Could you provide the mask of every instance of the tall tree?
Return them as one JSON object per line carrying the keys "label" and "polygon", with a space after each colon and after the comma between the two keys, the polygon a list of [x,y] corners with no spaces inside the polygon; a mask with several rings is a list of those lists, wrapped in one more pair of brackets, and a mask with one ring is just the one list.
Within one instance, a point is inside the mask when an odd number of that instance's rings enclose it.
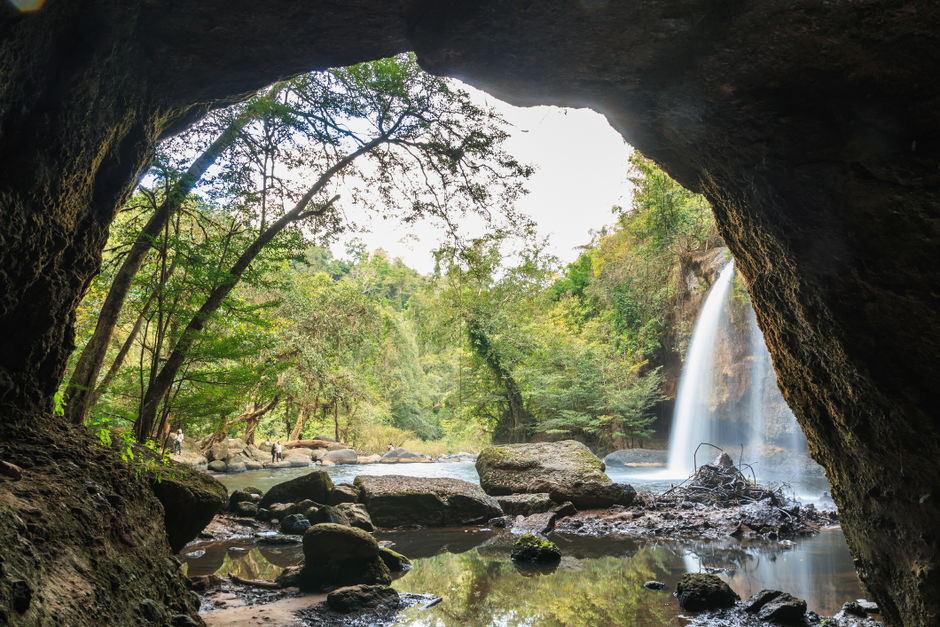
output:
{"label": "tall tree", "polygon": [[[295,223],[305,223],[321,234],[337,227],[340,217],[333,207],[338,197],[327,198],[335,177],[348,172],[357,160],[368,159],[371,165],[358,171],[365,183],[355,194],[358,200],[409,220],[432,215],[453,226],[456,217],[471,210],[490,218],[495,210],[514,218],[513,203],[531,169],[508,156],[500,146],[507,136],[501,119],[493,112],[474,105],[466,93],[455,89],[444,80],[422,72],[411,54],[332,71],[309,74],[293,82],[282,110],[297,148],[281,167],[288,168],[282,176],[269,176],[267,160],[263,164],[261,204],[253,207],[259,225],[256,238],[240,255],[183,330],[169,356],[145,393],[134,432],[142,440],[152,435],[159,406],[169,392],[188,350],[260,251],[282,231]],[[292,187],[289,171],[298,173],[319,168],[320,176],[307,189]],[[270,207],[266,184],[276,178],[282,206]],[[252,210],[251,198],[244,198],[241,205]]]}

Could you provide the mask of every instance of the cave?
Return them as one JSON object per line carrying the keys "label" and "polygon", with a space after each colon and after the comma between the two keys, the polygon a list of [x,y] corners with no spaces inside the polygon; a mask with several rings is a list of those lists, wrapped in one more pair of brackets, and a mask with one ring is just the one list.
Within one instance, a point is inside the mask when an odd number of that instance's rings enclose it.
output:
{"label": "cave", "polygon": [[[140,525],[157,502],[136,484],[109,471],[115,462],[83,451],[87,435],[53,415],[53,398],[71,352],[75,310],[99,263],[111,220],[150,159],[156,142],[216,107],[289,75],[414,50],[424,69],[466,81],[512,103],[587,106],[603,113],[630,143],[713,204],[719,229],[746,281],[785,396],[809,439],[811,453],[826,469],[858,573],[890,624],[933,624],[940,612],[940,576],[937,569],[940,434],[933,399],[940,342],[937,269],[940,244],[940,4],[926,0],[829,2],[646,0],[629,4],[602,0],[435,2],[420,0],[186,2],[23,0],[0,4],[0,459],[31,469],[38,459],[52,459],[60,489],[82,491],[92,479],[114,493],[115,529]],[[160,565],[170,550],[157,531],[136,527],[130,538],[115,532],[83,545],[81,509],[56,506],[56,490],[16,493],[14,481],[0,484],[4,548],[0,549],[0,613],[9,620],[48,622],[66,612],[123,625],[148,589],[183,596],[180,578]],[[48,552],[70,538],[75,548],[66,559],[50,559]],[[135,572],[135,585],[115,585],[120,572]],[[109,583],[100,570],[119,566]]]}

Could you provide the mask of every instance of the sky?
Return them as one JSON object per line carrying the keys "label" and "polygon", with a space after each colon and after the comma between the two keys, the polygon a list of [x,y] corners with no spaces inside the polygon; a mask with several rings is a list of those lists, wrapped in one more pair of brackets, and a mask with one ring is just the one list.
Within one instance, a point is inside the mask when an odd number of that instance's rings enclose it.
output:
{"label": "sky", "polygon": [[[589,109],[568,109],[548,106],[514,107],[470,86],[460,85],[472,94],[476,102],[494,107],[512,126],[505,148],[520,161],[534,165],[536,170],[527,185],[530,193],[517,203],[517,208],[535,219],[540,237],[548,236],[548,250],[564,263],[574,261],[579,254],[578,247],[590,243],[591,233],[615,222],[617,217],[611,212],[612,205],[629,205],[632,187],[627,179],[627,159],[633,150],[608,123],[605,117]],[[364,243],[367,250],[384,249],[392,258],[399,257],[409,266],[423,273],[431,272],[434,264],[431,252],[444,238],[444,233],[426,222],[404,226],[389,222],[369,220],[363,216],[356,219],[360,224],[371,225],[371,231],[343,235],[332,247],[335,256],[344,257],[347,244],[352,237]],[[470,236],[480,235],[468,230]]]}

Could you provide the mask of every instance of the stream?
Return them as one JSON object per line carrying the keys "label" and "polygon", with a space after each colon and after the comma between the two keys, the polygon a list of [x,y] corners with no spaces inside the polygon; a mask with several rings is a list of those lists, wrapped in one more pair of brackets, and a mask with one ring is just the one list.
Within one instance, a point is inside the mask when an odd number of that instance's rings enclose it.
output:
{"label": "stream", "polygon": [[[838,612],[844,602],[864,597],[841,529],[827,529],[814,536],[783,543],[730,538],[717,542],[655,538],[589,537],[555,533],[548,536],[561,547],[563,558],[557,569],[547,573],[516,568],[508,556],[514,537],[505,531],[474,529],[429,529],[376,532],[376,540],[394,542],[393,548],[411,558],[414,567],[392,584],[400,592],[429,593],[443,598],[443,602],[429,609],[409,608],[400,615],[397,624],[438,626],[509,625],[683,625],[682,613],[671,594],[682,574],[691,571],[715,572],[744,599],[764,588],[782,589],[806,600],[808,609],[827,616]],[[246,538],[189,545],[182,556],[189,576],[212,574],[272,580],[286,567],[302,562],[302,545],[266,546]],[[428,477],[450,477],[478,482],[472,462],[447,463],[344,466],[326,467],[335,483],[350,482],[358,474],[404,474]],[[275,484],[311,471],[310,467],[217,476],[231,490],[250,485],[266,490]],[[612,472],[612,478],[655,490],[669,486],[660,479],[642,480],[643,474]],[[645,589],[642,583],[654,579],[667,584],[662,592]]]}

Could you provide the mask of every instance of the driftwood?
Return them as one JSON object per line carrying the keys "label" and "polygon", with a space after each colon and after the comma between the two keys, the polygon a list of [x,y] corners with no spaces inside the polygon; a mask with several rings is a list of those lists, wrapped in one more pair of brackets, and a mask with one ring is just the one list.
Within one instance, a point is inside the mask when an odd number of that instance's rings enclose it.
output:
{"label": "driftwood", "polygon": [[315,439],[316,440],[292,440],[282,443],[282,446],[289,448],[296,448],[300,447],[307,448],[328,448],[333,442]]}

